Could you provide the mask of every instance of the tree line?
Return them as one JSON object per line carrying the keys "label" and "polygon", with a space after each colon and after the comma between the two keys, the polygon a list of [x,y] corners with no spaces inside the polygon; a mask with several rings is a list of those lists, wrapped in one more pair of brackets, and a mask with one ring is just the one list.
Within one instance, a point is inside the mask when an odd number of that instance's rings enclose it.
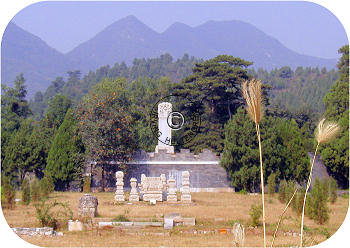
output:
{"label": "tree line", "polygon": [[[105,161],[117,161],[119,167],[124,168],[135,150],[153,151],[157,142],[149,127],[149,112],[156,101],[170,94],[176,94],[192,100],[198,100],[202,103],[200,108],[202,119],[199,133],[192,141],[175,149],[188,148],[197,153],[203,149],[208,148],[222,155],[221,165],[227,170],[235,188],[254,192],[259,186],[257,143],[249,133],[255,131],[242,106],[241,83],[254,77],[265,78],[263,87],[267,117],[263,123],[263,139],[266,179],[273,172],[279,180],[295,178],[299,183],[304,182],[308,173],[309,158],[306,153],[313,148],[314,114],[321,115],[310,108],[296,110],[274,104],[275,92],[281,87],[287,87],[297,80],[312,80],[307,85],[324,90],[323,81],[329,84],[338,78],[324,99],[326,117],[338,121],[344,127],[340,137],[329,146],[321,149],[321,155],[328,169],[342,187],[348,187],[348,132],[348,91],[343,90],[348,86],[348,56],[348,45],[339,50],[343,55],[338,65],[338,72],[298,68],[294,73],[286,67],[267,73],[261,70],[255,72],[249,69],[252,62],[226,55],[221,55],[205,61],[200,61],[188,56],[173,62],[169,54],[156,59],[134,60],[133,65],[128,67],[124,64],[102,67],[94,72],[90,72],[81,79],[79,70],[68,72],[68,79],[58,78],[51,84],[44,94],[38,92],[32,102],[26,101],[26,87],[23,75],[17,76],[13,88],[3,85],[1,104],[2,125],[1,148],[2,174],[10,178],[15,184],[20,185],[28,171],[34,173],[40,178],[47,176],[52,178],[56,189],[65,190],[75,181],[83,182],[83,168],[85,163],[92,160],[96,162],[96,170],[100,170],[103,177]],[[277,82],[283,82],[283,86],[278,86]],[[299,75],[293,82],[293,75]]]}

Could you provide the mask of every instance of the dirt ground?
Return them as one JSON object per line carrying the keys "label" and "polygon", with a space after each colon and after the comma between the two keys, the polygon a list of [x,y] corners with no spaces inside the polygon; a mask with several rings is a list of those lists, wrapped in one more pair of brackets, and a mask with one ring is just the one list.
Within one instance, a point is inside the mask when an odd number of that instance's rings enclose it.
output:
{"label": "dirt ground", "polygon": [[[128,218],[157,218],[168,213],[178,213],[184,217],[196,217],[196,226],[177,226],[171,231],[158,227],[152,227],[134,230],[104,229],[96,229],[79,232],[67,232],[67,226],[60,227],[58,231],[62,231],[64,235],[53,237],[34,237],[22,236],[23,239],[30,243],[41,246],[59,246],[63,247],[100,246],[108,247],[113,246],[180,246],[184,247],[193,246],[199,247],[210,246],[233,246],[233,233],[224,234],[208,232],[222,228],[231,228],[234,222],[242,223],[246,228],[245,246],[251,246],[258,247],[263,245],[262,226],[255,228],[249,226],[250,220],[249,209],[252,204],[260,204],[261,200],[260,195],[254,195],[234,193],[192,193],[193,204],[174,204],[158,203],[154,206],[142,202],[130,205],[126,204],[114,205],[114,193],[94,193],[98,198],[99,203],[98,208],[99,218],[113,219],[119,215],[123,215]],[[309,246],[317,244],[328,238],[337,231],[345,218],[348,208],[348,198],[338,197],[336,204],[329,204],[330,216],[328,223],[321,225],[316,224],[313,220],[306,218],[305,223],[306,228],[305,239],[305,244]],[[286,212],[285,217],[275,242],[275,246],[297,246],[299,239],[300,218],[290,209]],[[14,210],[3,209],[4,215],[10,227],[39,227],[39,223],[36,217],[34,205],[25,206],[17,203]],[[271,242],[274,229],[279,216],[283,212],[284,205],[277,200],[277,195],[273,197],[266,195],[267,245]],[[56,192],[50,196],[50,201],[56,200],[60,202],[67,202],[74,213],[74,218],[77,218],[77,208],[79,199],[84,193]]]}

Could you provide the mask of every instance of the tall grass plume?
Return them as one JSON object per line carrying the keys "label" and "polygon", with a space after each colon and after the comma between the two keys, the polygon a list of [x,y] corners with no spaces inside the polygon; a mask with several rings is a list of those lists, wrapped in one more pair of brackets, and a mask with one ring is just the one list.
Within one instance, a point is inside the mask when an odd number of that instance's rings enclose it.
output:
{"label": "tall grass plume", "polygon": [[260,131],[260,127],[259,123],[260,123],[264,115],[264,108],[262,96],[262,84],[260,80],[252,79],[249,81],[245,81],[242,86],[242,94],[246,102],[246,108],[249,115],[255,124],[258,141],[259,145],[260,163],[261,190],[262,196],[262,204],[263,226],[264,248],[266,247],[266,230],[265,215],[264,192],[264,180],[262,156],[262,149]]}
{"label": "tall grass plume", "polygon": [[334,122],[326,122],[326,119],[322,119],[318,124],[317,129],[315,134],[315,138],[317,142],[317,144],[312,162],[311,166],[308,180],[304,197],[302,212],[301,226],[300,233],[300,247],[302,247],[303,243],[303,235],[304,219],[306,200],[308,191],[311,185],[313,168],[318,149],[320,144],[323,144],[328,142],[334,138],[339,131],[340,129],[338,124]]}

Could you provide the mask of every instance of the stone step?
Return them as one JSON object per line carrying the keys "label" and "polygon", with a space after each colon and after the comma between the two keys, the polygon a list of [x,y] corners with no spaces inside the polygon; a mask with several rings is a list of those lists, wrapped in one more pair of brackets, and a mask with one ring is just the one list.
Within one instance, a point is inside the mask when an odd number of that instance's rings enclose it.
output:
{"label": "stone step", "polygon": [[107,226],[115,226],[132,227],[149,227],[147,226],[154,227],[161,227],[163,226],[163,222],[99,222],[98,224],[100,229],[101,228]]}

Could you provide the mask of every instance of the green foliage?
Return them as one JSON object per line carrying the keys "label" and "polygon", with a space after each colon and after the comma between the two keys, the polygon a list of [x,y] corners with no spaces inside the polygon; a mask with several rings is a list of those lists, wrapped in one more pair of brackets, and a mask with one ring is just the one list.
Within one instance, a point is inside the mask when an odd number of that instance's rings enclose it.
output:
{"label": "green foliage", "polygon": [[287,181],[285,180],[281,180],[279,185],[279,189],[278,191],[279,193],[278,197],[280,201],[280,202],[284,203],[286,200],[286,195]]}
{"label": "green foliage", "polygon": [[126,86],[126,80],[120,79],[115,80],[106,80],[99,84],[91,91],[84,98],[75,112],[78,119],[79,132],[92,160],[102,166],[102,190],[104,190],[104,163],[107,161],[117,161],[121,163],[118,167],[125,168],[126,163],[130,160],[137,145],[135,138],[135,134],[133,130],[134,119],[129,111],[131,105],[130,100]]}
{"label": "green foliage", "polygon": [[332,85],[338,77],[339,73],[333,69],[329,71],[324,67],[320,72],[319,68],[315,68],[305,67],[307,68],[297,67],[294,71],[289,67],[283,67],[279,69],[277,68],[270,71],[259,69],[256,72],[253,68],[249,72],[256,78],[268,83],[272,86],[269,96],[271,105],[273,106],[277,106],[293,113],[296,113],[302,110],[307,110],[314,114],[314,121],[317,121],[322,115],[325,109],[323,102],[323,98]]}
{"label": "green foliage", "polygon": [[31,198],[32,202],[37,202],[39,201],[41,197],[40,196],[40,187],[39,180],[35,177],[31,182],[30,186],[31,188],[30,192],[31,194]]}
{"label": "green foliage", "polygon": [[172,84],[169,78],[163,77],[157,80],[149,78],[140,78],[132,82],[128,88],[127,88],[129,99],[131,106],[129,107],[131,116],[133,117],[134,122],[133,126],[133,130],[136,142],[137,148],[144,150],[149,152],[154,151],[157,141],[149,126],[149,113],[153,107],[156,102],[162,98],[171,94]]}
{"label": "green foliage", "polygon": [[71,108],[72,104],[71,100],[65,96],[59,94],[55,96],[48,102],[48,107],[45,114],[45,118],[48,126],[57,130],[63,122],[66,114],[69,109]]}
{"label": "green foliage", "polygon": [[52,227],[55,231],[60,225],[61,224],[67,222],[68,220],[73,218],[73,213],[71,209],[69,207],[67,203],[56,202],[56,201],[49,203],[44,200],[39,203],[35,204],[36,216],[39,222],[42,227]]}
{"label": "green foliage", "polygon": [[254,227],[259,225],[259,220],[262,215],[262,205],[257,205],[253,204],[252,206],[251,204],[250,212],[249,212],[251,219],[251,225],[254,226]]}
{"label": "green foliage", "polygon": [[6,175],[9,175],[9,170],[7,161],[6,156],[9,157],[8,153],[11,152],[11,149],[5,149],[14,133],[20,128],[21,122],[25,119],[30,116],[31,112],[28,104],[26,99],[27,91],[24,82],[23,74],[21,74],[16,77],[13,88],[7,86],[3,84],[1,86],[1,162],[2,160],[1,167],[2,171],[6,171]]}
{"label": "green foliage", "polygon": [[327,188],[320,182],[318,178],[316,178],[311,191],[310,194],[310,199],[308,203],[308,208],[311,210],[307,211],[306,211],[310,218],[314,219],[318,224],[323,224],[328,221],[329,218],[327,202],[328,195]]}
{"label": "green foliage", "polygon": [[272,195],[274,195],[274,194],[276,191],[276,175],[275,173],[271,173],[267,180],[268,184],[268,193]]}
{"label": "green foliage", "polygon": [[30,102],[30,106],[35,115],[36,119],[42,118],[49,101],[56,95],[61,94],[70,98],[77,102],[97,84],[101,82],[105,79],[113,80],[118,77],[122,77],[127,79],[129,83],[142,78],[146,80],[157,81],[164,77],[169,77],[171,81],[179,82],[183,78],[191,74],[191,70],[194,64],[200,60],[190,57],[186,54],[181,58],[174,61],[172,57],[168,54],[164,54],[157,58],[147,59],[134,59],[132,66],[127,66],[124,62],[120,63],[116,63],[111,67],[108,65],[98,68],[95,72],[91,71],[81,79],[79,71],[73,71],[67,72],[68,78],[66,82],[64,81],[62,77],[57,77],[51,84],[44,93],[37,93],[37,98]]}
{"label": "green foliage", "polygon": [[332,203],[335,203],[337,198],[337,193],[338,187],[337,183],[335,179],[331,177],[327,178],[325,178],[321,180],[320,181],[321,186],[322,186],[324,191],[326,194],[327,200]]}
{"label": "green foliage", "polygon": [[341,127],[341,131],[337,138],[330,143],[320,147],[321,156],[331,176],[337,180],[339,185],[343,188],[349,188],[349,46],[347,45],[342,47],[338,52],[343,54],[337,65],[339,70],[340,75],[339,78],[324,98],[324,102],[326,107],[325,117],[329,120],[337,121]]}
{"label": "green foliage", "polygon": [[17,183],[20,185],[25,176],[27,172],[33,172],[36,167],[35,159],[32,152],[32,142],[31,135],[33,128],[33,123],[31,119],[26,119],[21,122],[19,129],[15,130],[10,137],[6,144],[2,144],[2,148],[5,154],[4,160],[2,160],[2,168],[4,173],[11,178],[11,181],[14,181],[15,177],[17,179]]}
{"label": "green foliage", "polygon": [[25,178],[22,182],[21,186],[22,198],[22,204],[27,205],[30,203],[31,199],[30,183],[28,178]]}
{"label": "green foliage", "polygon": [[[21,74],[16,80],[14,89],[5,87],[2,99],[2,162],[2,169],[13,181],[15,177],[19,185],[27,172],[34,172],[38,177],[42,177],[46,164],[47,155],[51,145],[52,140],[58,127],[62,121],[62,118],[70,105],[70,100],[60,95],[53,98],[49,105],[47,113],[43,119],[39,123],[29,119],[30,111],[27,102],[25,99],[26,93],[23,76]],[[35,100],[39,101],[42,97],[37,95]]]}
{"label": "green foliage", "polygon": [[[183,79],[181,83],[175,86],[174,94],[185,97],[186,101],[201,102],[202,104],[200,111],[201,119],[200,131],[193,140],[184,146],[198,152],[205,148],[209,148],[214,151],[219,152],[223,151],[224,125],[232,116],[243,102],[240,89],[243,82],[249,78],[246,68],[253,63],[232,56],[220,55],[212,59],[207,60],[201,63],[197,63],[192,70],[193,72],[191,75]],[[190,131],[185,129],[185,134]]]}
{"label": "green foliage", "polygon": [[119,215],[113,219],[113,221],[120,222],[129,222],[130,220],[124,215]]}
{"label": "green foliage", "polygon": [[333,178],[331,178],[326,181],[326,182],[328,190],[328,198],[331,203],[335,203],[337,198],[337,194],[338,186],[336,180]]}
{"label": "green foliage", "polygon": [[5,207],[9,209],[13,209],[15,206],[15,200],[16,192],[9,178],[4,175],[1,176],[1,181],[2,185],[1,192],[2,196],[1,197],[2,203],[2,207]]}
{"label": "green foliage", "polygon": [[84,157],[85,149],[80,136],[77,133],[77,124],[76,120],[73,115],[72,111],[68,110],[65,118],[61,126],[60,126],[54,139],[48,155],[46,171],[52,178],[56,187],[59,189],[66,189],[71,181],[81,176],[81,168],[84,161]]}
{"label": "green foliage", "polygon": [[90,193],[91,191],[91,176],[86,176],[85,178],[84,176],[83,188],[83,192],[86,193]]}
{"label": "green foliage", "polygon": [[6,200],[4,189],[2,185],[0,189],[1,191],[1,204],[3,207],[6,203],[5,204]]}
{"label": "green foliage", "polygon": [[[291,180],[287,182],[287,184],[285,192],[285,203],[288,203],[292,197],[294,193],[297,188],[297,186],[295,182],[296,181]],[[296,199],[295,196],[292,200],[291,204],[292,208],[295,208],[296,206]]]}
{"label": "green foliage", "polygon": [[[304,201],[305,189],[306,188],[302,187],[295,196],[295,203],[292,207],[295,212],[299,215],[303,214],[302,213],[303,203]],[[308,205],[306,205],[306,211],[308,211]],[[309,197],[308,195],[307,197]]]}
{"label": "green foliage", "polygon": [[[290,180],[294,179],[298,182],[303,182],[306,178],[308,170],[309,159],[306,151],[304,147],[304,140],[298,126],[294,120],[288,120],[267,116],[261,123],[261,137],[263,150],[264,174],[267,178],[272,173],[276,174],[277,182],[282,179]],[[258,191],[260,182],[259,165],[259,153],[254,124],[250,121],[244,109],[240,108],[234,116],[228,122],[225,127],[225,147],[221,161],[221,165],[227,170],[232,180],[232,185],[239,190],[243,188],[249,191]]]}
{"label": "green foliage", "polygon": [[49,176],[45,175],[40,181],[39,183],[40,197],[43,198],[47,198],[51,192],[52,193],[54,190],[54,184],[51,176]]}

